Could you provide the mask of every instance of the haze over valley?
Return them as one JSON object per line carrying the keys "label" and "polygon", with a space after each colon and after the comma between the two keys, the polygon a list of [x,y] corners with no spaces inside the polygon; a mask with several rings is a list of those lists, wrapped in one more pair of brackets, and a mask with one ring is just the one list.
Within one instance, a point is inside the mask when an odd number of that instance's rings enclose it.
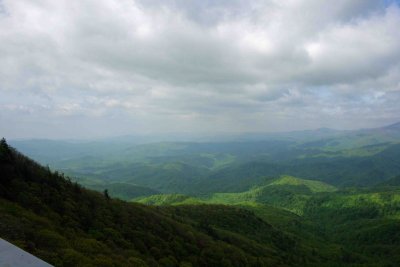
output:
{"label": "haze over valley", "polygon": [[400,7],[400,2],[393,0],[339,0],[334,3],[314,0],[195,1],[179,0],[86,0],[82,1],[20,0],[0,0],[0,222],[1,264],[8,266],[26,266],[27,259],[41,264],[65,267],[261,267],[391,267],[400,266]]}

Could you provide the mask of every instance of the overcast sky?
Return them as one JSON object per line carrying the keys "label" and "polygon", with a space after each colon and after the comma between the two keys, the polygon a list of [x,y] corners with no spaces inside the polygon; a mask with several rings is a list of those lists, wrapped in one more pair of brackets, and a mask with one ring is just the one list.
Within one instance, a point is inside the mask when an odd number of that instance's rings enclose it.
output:
{"label": "overcast sky", "polygon": [[400,121],[400,2],[372,0],[338,0],[332,1],[310,0],[267,0],[263,1],[235,0],[177,0],[173,1],[163,0],[0,0],[0,135],[9,138],[80,138],[110,136],[139,133],[194,132],[248,132],[297,130],[324,127],[347,129],[378,126]]}

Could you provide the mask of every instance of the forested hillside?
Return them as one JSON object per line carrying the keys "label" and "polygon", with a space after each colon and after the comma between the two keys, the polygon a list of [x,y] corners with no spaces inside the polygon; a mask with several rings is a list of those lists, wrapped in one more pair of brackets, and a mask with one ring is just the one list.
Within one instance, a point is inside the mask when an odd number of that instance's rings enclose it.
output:
{"label": "forested hillside", "polygon": [[[0,0],[0,241],[18,251],[22,250],[57,267],[400,267],[400,0],[347,0],[329,1],[307,0],[224,0],[220,1],[156,0]],[[14,255],[0,248],[0,267],[21,267],[11,261]]]}
{"label": "forested hillside", "polygon": [[[328,247],[335,244],[346,251],[353,251],[354,255],[346,254],[342,260],[363,265],[364,261],[369,262],[375,266],[397,266],[400,262],[399,254],[400,244],[400,189],[399,185],[391,186],[396,180],[390,180],[388,184],[369,189],[349,189],[339,190],[329,185],[319,182],[285,176],[271,181],[265,185],[254,188],[248,191],[237,193],[216,193],[206,197],[198,198],[182,195],[157,195],[135,199],[134,201],[151,205],[182,207],[190,207],[203,204],[220,204],[231,205],[252,211],[261,218],[268,220],[277,228],[302,241],[318,247],[320,251],[334,251],[335,247]],[[286,214],[282,209],[287,210]],[[343,262],[341,266],[346,266]]]}
{"label": "forested hillside", "polygon": [[[382,187],[368,190],[357,189],[341,191],[330,185],[315,181],[286,176],[268,181],[264,185],[242,193],[221,193],[200,199],[178,195],[171,197],[160,195],[159,201],[151,204],[169,204],[168,206],[158,207],[125,202],[111,198],[107,191],[99,193],[85,189],[62,174],[41,166],[13,149],[3,140],[0,147],[0,236],[56,266],[397,266],[400,261],[398,254],[400,243],[399,229],[400,199],[399,189],[393,187],[389,190]],[[281,209],[294,210],[298,215]],[[146,202],[157,197],[148,197]]]}
{"label": "forested hillside", "polygon": [[[150,190],[166,193],[188,194],[199,196],[214,193],[242,192],[263,184],[266,180],[287,175],[324,182],[340,188],[352,186],[371,187],[382,183],[400,174],[400,131],[397,123],[381,128],[352,131],[336,131],[327,129],[266,135],[236,137],[237,141],[232,141],[232,137],[224,141],[218,140],[211,142],[161,142],[142,144],[135,143],[135,139],[125,138],[121,139],[86,142],[58,141],[40,140],[12,141],[18,148],[43,164],[64,172],[84,186],[101,191],[109,187],[111,195],[125,199],[132,197],[149,195]],[[127,194],[121,183],[132,187],[133,194]]]}
{"label": "forested hillside", "polygon": [[252,212],[228,206],[197,206],[186,209],[161,209],[112,199],[107,195],[87,190],[60,174],[43,167],[9,147],[3,139],[0,148],[0,236],[48,262],[57,266],[285,266],[301,266],[305,264],[318,266],[341,258],[342,251],[332,251],[327,254],[297,240],[258,217]]}

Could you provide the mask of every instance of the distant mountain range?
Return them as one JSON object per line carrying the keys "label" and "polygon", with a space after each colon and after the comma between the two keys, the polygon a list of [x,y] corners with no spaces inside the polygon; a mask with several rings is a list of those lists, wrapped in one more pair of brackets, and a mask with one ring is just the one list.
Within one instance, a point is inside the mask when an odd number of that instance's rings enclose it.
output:
{"label": "distant mountain range", "polygon": [[369,128],[354,130],[340,130],[324,127],[315,129],[283,132],[231,133],[177,133],[155,134],[136,134],[97,139],[89,140],[91,139],[67,139],[63,140],[49,139],[28,139],[8,140],[13,143],[22,143],[26,142],[31,143],[35,142],[39,143],[43,142],[47,142],[55,144],[59,142],[63,142],[71,144],[86,144],[107,143],[111,143],[115,145],[121,143],[125,145],[129,144],[133,145],[166,142],[221,142],[236,142],[245,141],[243,142],[288,139],[302,140],[307,139],[326,138],[339,135],[343,135],[358,133],[393,131],[400,131],[400,122],[376,128]]}
{"label": "distant mountain range", "polygon": [[352,131],[340,131],[324,128],[313,130],[273,134],[265,134],[232,136],[218,142],[162,142],[139,144],[135,140],[128,138],[92,141],[72,141],[32,140],[10,141],[16,148],[39,162],[52,168],[64,172],[87,187],[101,191],[108,189],[112,195],[125,199],[148,195],[156,192],[200,195],[221,192],[241,192],[262,184],[265,180],[285,175],[289,175],[302,178],[322,181],[341,188],[351,186],[374,186],[400,174],[400,122],[385,127]]}
{"label": "distant mountain range", "polygon": [[[368,188],[349,188],[341,189],[320,181],[288,176],[265,178],[259,185],[254,185],[246,191],[230,193],[210,193],[199,197],[175,194],[147,196],[134,200],[153,205],[147,206],[111,198],[107,191],[99,193],[84,188],[59,172],[43,167],[16,151],[5,142],[0,142],[0,237],[55,266],[138,266],[145,267],[160,266],[183,267],[230,266],[325,267],[340,266],[347,267],[398,266],[400,262],[400,189],[397,178],[388,179],[386,184]],[[173,163],[164,170],[184,171],[189,176],[188,170]],[[125,184],[118,184],[115,188],[132,188]],[[389,163],[396,158],[392,155],[384,160]],[[224,164],[216,169],[224,170]],[[394,149],[390,146],[383,151]],[[236,184],[232,176],[231,183]]]}

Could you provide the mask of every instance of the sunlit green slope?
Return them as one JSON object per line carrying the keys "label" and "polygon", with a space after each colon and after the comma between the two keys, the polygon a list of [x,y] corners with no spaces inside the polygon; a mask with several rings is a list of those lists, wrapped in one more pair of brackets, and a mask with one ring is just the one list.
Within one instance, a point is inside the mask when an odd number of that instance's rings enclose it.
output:
{"label": "sunlit green slope", "polygon": [[157,205],[171,205],[203,203],[223,204],[234,205],[241,205],[254,206],[258,204],[267,204],[283,208],[299,214],[301,214],[305,204],[310,197],[315,193],[328,192],[332,192],[337,189],[333,186],[319,181],[307,180],[289,176],[283,176],[279,178],[267,181],[265,185],[254,187],[248,191],[237,193],[215,193],[206,197],[198,198],[175,194],[157,195],[135,199],[134,201],[146,204]]}
{"label": "sunlit green slope", "polygon": [[[370,189],[354,189],[339,190],[328,184],[311,181],[288,176],[284,176],[277,179],[268,181],[265,185],[256,187],[242,193],[218,193],[201,198],[179,195],[152,196],[137,200],[143,203],[149,203],[159,205],[168,205],[181,206],[205,204],[221,204],[238,206],[252,211],[259,217],[269,221],[272,225],[305,244],[310,248],[319,247],[319,253],[328,253],[334,251],[352,251],[356,254],[343,254],[342,265],[332,265],[336,266],[345,266],[350,263],[354,266],[365,266],[366,262],[370,262],[371,266],[397,266],[400,262],[399,250],[400,246],[400,187],[385,185]],[[397,185],[395,177],[389,183]]]}
{"label": "sunlit green slope", "polygon": [[144,267],[173,266],[244,266],[329,266],[337,261],[343,254],[341,250],[322,251],[298,240],[247,210],[236,207],[212,205],[196,205],[174,208],[157,208],[111,199],[107,195],[85,189],[61,175],[41,166],[10,148],[3,141],[0,145],[0,236],[33,254],[56,266],[90,266],[95,267],[140,266]]}

